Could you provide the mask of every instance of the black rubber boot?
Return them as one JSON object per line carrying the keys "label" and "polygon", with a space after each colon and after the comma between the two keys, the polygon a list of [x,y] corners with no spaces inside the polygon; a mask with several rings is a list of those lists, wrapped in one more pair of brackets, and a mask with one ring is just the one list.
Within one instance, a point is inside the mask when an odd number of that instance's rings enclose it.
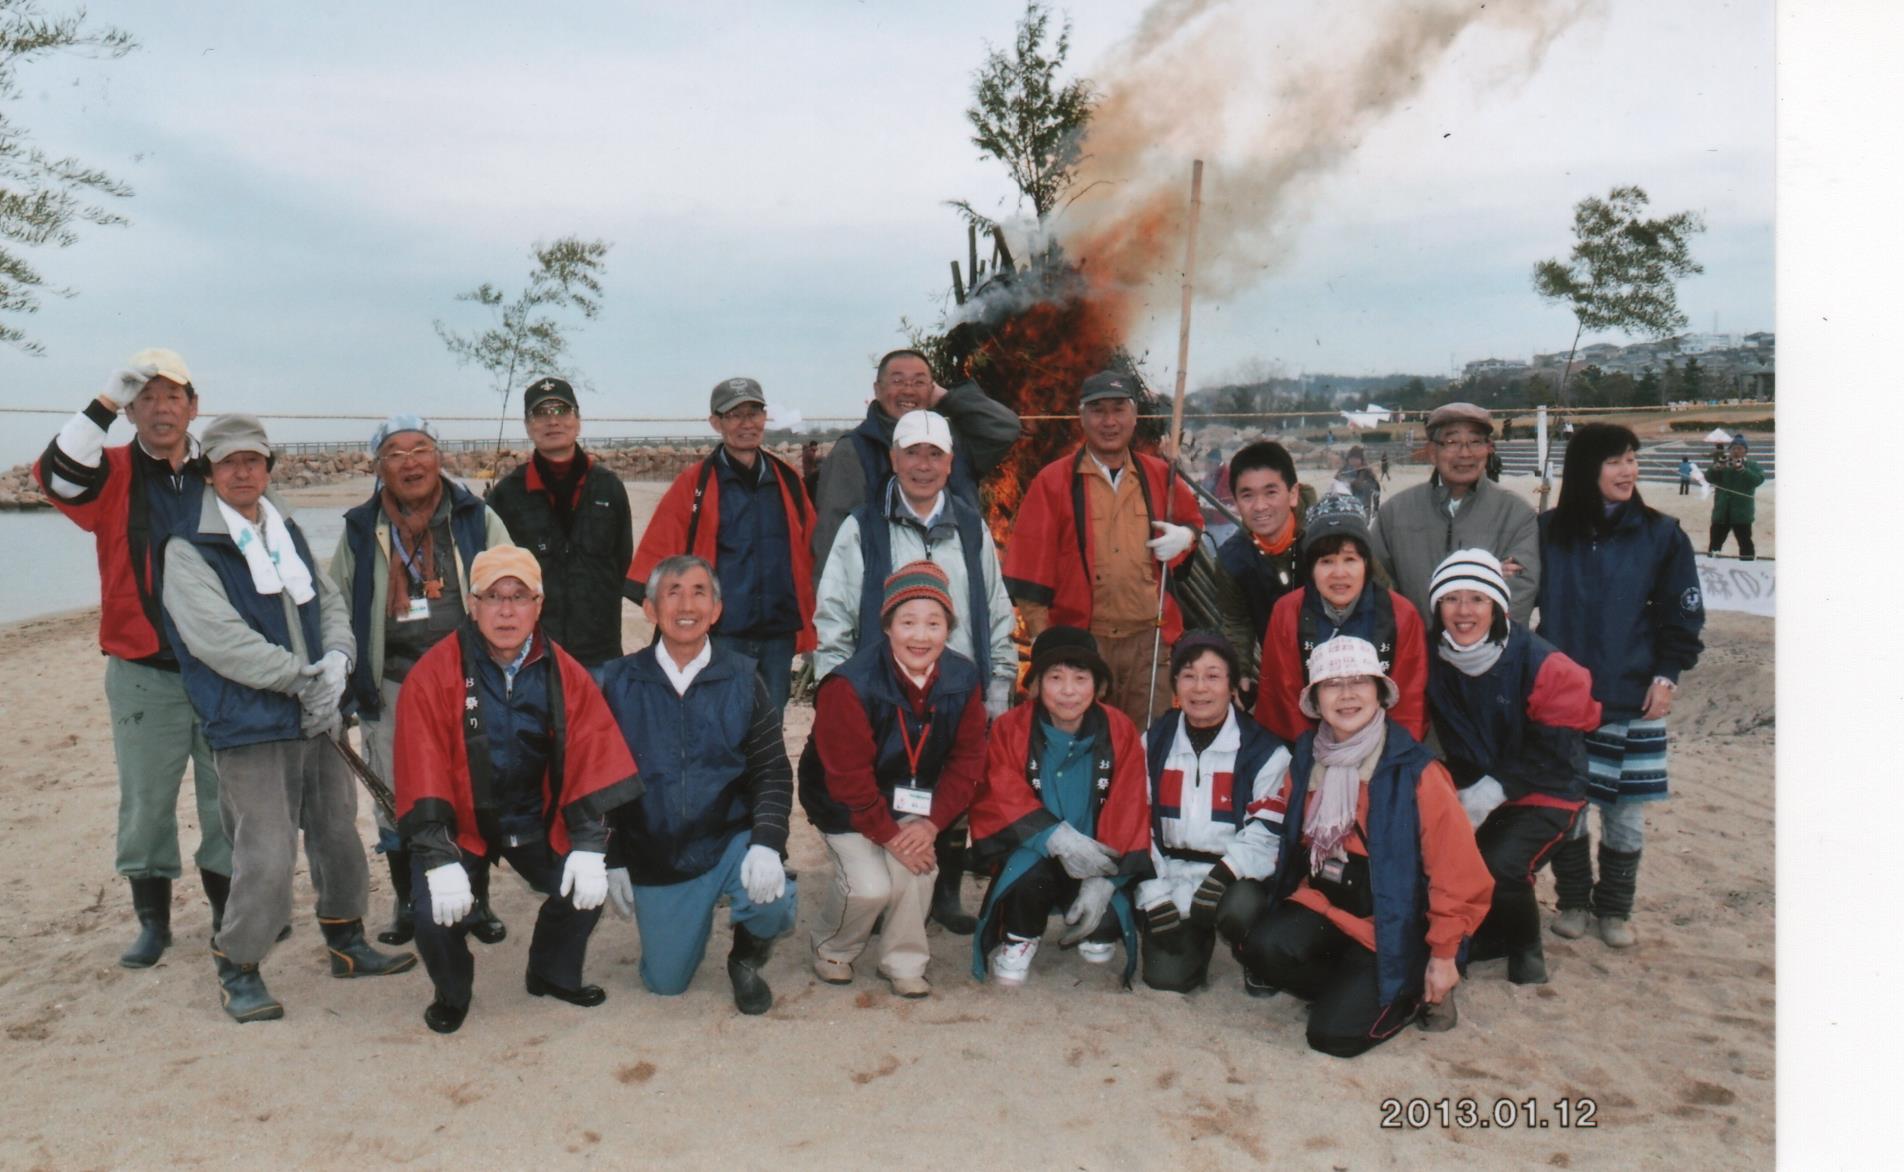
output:
{"label": "black rubber boot", "polygon": [[772,939],[756,937],[743,925],[737,924],[733,926],[733,944],[726,964],[736,1006],[744,1015],[759,1015],[771,1008],[773,1001],[771,990],[760,974],[772,952]]}
{"label": "black rubber boot", "polygon": [[965,870],[965,829],[962,824],[937,836],[934,846],[939,868],[934,883],[928,916],[942,925],[949,932],[959,935],[971,935],[976,931],[977,921],[975,917],[964,912],[961,903],[961,891]]}
{"label": "black rubber boot", "polygon": [[1592,866],[1588,840],[1585,836],[1564,840],[1551,856],[1559,910],[1590,909],[1592,900],[1593,880]]}
{"label": "black rubber boot", "polygon": [[[1516,885],[1512,887],[1497,887],[1490,913],[1482,928],[1499,941],[1501,952],[1507,959],[1507,975],[1510,982],[1519,985],[1547,984],[1548,977],[1541,940],[1539,903],[1530,885]],[[1470,960],[1478,959],[1471,949]]]}
{"label": "black rubber boot", "polygon": [[1600,879],[1593,892],[1593,903],[1603,941],[1614,948],[1632,947],[1636,940],[1629,923],[1635,896],[1641,851],[1619,852],[1602,845],[1599,851]]}
{"label": "black rubber boot", "polygon": [[409,943],[414,937],[412,890],[411,856],[409,851],[400,849],[387,852],[386,857],[390,870],[394,896],[393,920],[389,928],[377,934],[378,943],[397,945]]}
{"label": "black rubber boot", "polygon": [[230,890],[231,881],[229,876],[201,868],[200,873],[203,888],[212,910],[212,935],[214,942],[221,928]]}
{"label": "black rubber boot", "polygon": [[226,1013],[239,1023],[280,1019],[285,1014],[282,1005],[270,995],[255,964],[236,964],[221,953],[214,951],[214,962],[221,986],[221,1000]]}
{"label": "black rubber boot", "polygon": [[414,967],[417,962],[416,953],[385,954],[373,948],[365,941],[362,920],[328,920],[320,918],[319,922],[330,957],[331,975],[338,978],[346,978],[389,975],[406,971]]}
{"label": "black rubber boot", "polygon": [[492,945],[502,942],[507,937],[507,927],[493,912],[488,904],[490,875],[493,868],[478,868],[470,877],[474,906],[464,921],[473,937],[483,944]]}
{"label": "black rubber boot", "polygon": [[118,960],[126,968],[148,968],[156,964],[172,940],[170,928],[171,893],[172,880],[163,878],[129,879],[133,905],[140,927],[139,935]]}

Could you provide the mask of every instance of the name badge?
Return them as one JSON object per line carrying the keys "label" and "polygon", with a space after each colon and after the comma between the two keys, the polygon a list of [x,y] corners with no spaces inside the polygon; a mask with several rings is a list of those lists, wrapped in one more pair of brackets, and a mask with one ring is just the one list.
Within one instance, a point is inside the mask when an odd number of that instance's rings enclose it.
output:
{"label": "name badge", "polygon": [[897,814],[907,815],[930,816],[932,809],[932,791],[912,786],[894,787],[892,806]]}
{"label": "name badge", "polygon": [[397,617],[399,622],[426,620],[430,617],[430,607],[428,598],[411,598],[409,604],[407,612]]}

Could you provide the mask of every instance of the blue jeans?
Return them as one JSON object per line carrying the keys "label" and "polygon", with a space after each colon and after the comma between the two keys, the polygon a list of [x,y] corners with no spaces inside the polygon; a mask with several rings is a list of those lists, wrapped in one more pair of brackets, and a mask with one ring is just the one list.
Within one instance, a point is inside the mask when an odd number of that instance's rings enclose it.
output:
{"label": "blue jeans", "polygon": [[766,684],[769,696],[777,712],[784,713],[790,694],[792,671],[791,665],[796,639],[795,634],[766,638],[740,638],[715,632],[710,636],[716,645],[754,659],[759,676]]}
{"label": "blue jeans", "polygon": [[683,883],[633,886],[637,927],[641,944],[639,974],[644,986],[653,993],[673,996],[685,991],[704,957],[712,929],[715,904],[723,893],[730,898],[730,920],[735,926],[745,925],[752,936],[766,940],[790,933],[795,921],[798,888],[790,875],[782,897],[766,905],[753,903],[740,880],[741,863],[749,847],[749,835],[740,832],[730,841],[720,861],[707,872]]}

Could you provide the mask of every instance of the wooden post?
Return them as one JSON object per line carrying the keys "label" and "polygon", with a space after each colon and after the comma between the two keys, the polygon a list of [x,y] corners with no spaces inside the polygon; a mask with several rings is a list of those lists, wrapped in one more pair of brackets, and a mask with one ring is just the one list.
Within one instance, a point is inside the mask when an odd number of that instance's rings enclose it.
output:
{"label": "wooden post", "polygon": [[961,305],[965,302],[966,296],[961,280],[960,270],[957,260],[952,260],[950,264],[953,291],[956,303]]}
{"label": "wooden post", "polygon": [[[1174,521],[1174,480],[1179,475],[1178,458],[1180,452],[1183,414],[1187,388],[1187,365],[1194,280],[1196,239],[1199,218],[1203,163],[1201,159],[1193,161],[1190,204],[1187,227],[1186,258],[1181,288],[1181,311],[1175,394],[1168,447],[1169,471],[1166,481],[1166,522]],[[1153,662],[1147,681],[1147,707],[1151,712],[1146,723],[1146,731],[1154,720],[1154,706],[1157,669],[1161,661],[1162,630],[1169,574],[1168,568],[1160,564],[1158,568],[1158,596],[1153,644]]]}

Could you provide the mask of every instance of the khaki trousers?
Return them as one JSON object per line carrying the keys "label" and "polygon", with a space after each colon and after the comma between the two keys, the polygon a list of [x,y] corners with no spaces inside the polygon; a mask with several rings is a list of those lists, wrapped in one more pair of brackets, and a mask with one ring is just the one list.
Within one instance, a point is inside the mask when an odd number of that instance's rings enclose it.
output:
{"label": "khaki trousers", "polygon": [[[1105,702],[1124,712],[1141,732],[1147,728],[1151,717],[1169,710],[1174,700],[1169,678],[1169,662],[1172,646],[1167,640],[1157,646],[1153,630],[1144,631],[1115,637],[1094,631],[1100,652],[1111,672],[1112,680]],[[1153,653],[1156,657],[1155,688],[1150,688],[1146,682],[1151,676]]]}
{"label": "khaki trousers", "polygon": [[866,949],[876,918],[885,915],[880,933],[878,971],[890,979],[923,977],[930,957],[925,922],[937,869],[916,876],[886,850],[860,834],[822,835],[835,869],[812,939],[816,954],[822,959],[850,964]]}

